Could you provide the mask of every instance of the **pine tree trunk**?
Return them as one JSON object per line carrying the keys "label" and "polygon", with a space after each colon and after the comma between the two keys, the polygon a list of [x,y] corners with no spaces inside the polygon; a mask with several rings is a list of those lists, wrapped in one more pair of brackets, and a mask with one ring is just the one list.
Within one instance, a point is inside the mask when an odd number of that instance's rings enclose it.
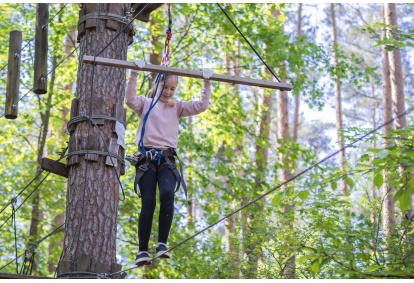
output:
{"label": "pine tree trunk", "polygon": [[[385,170],[383,172],[383,178],[382,195],[384,200],[382,207],[382,221],[384,232],[385,237],[389,239],[392,233],[395,226],[395,219],[394,212],[395,214],[394,201],[394,191],[396,190],[389,185],[390,173]],[[382,87],[383,91],[382,96],[382,105],[383,109],[382,118],[383,122],[391,120],[392,116],[392,105],[391,82],[390,78],[389,53],[383,46],[382,49]],[[389,135],[392,125],[387,123],[382,129],[384,135]],[[384,3],[381,6],[381,14],[382,22],[385,23],[386,22],[384,10]],[[389,148],[391,144],[389,139],[384,139],[383,144],[383,148]],[[384,31],[381,35],[382,38],[387,37]]]}
{"label": "pine tree trunk", "polygon": [[[295,96],[294,118],[293,129],[293,139],[296,143],[297,137],[299,125],[299,118],[300,98],[300,93],[298,90],[298,92]],[[297,38],[298,40],[301,36],[302,15],[302,3],[298,3],[298,13],[297,20],[298,18],[297,31]],[[298,74],[297,79],[299,79],[298,76],[299,76]],[[299,69],[298,72],[299,74]]]}
{"label": "pine tree trunk", "polygon": [[[343,128],[342,117],[341,95],[340,86],[340,79],[337,73],[338,59],[336,51],[338,47],[337,43],[336,28],[335,13],[334,8],[334,4],[330,4],[330,17],[332,25],[332,34],[331,34],[333,49],[332,58],[333,56],[333,64],[335,72],[335,96],[336,118],[337,137],[338,143],[338,149],[342,149],[344,147],[344,143],[342,133],[341,133]],[[339,154],[339,158],[340,170],[345,174],[346,168],[345,150],[341,150]],[[344,195],[348,195],[348,190],[347,185],[344,178],[341,181],[341,188]]]}
{"label": "pine tree trunk", "polygon": [[[394,125],[394,129],[405,129],[407,124],[406,119],[406,115],[398,116],[405,112],[404,89],[404,78],[402,70],[402,65],[401,54],[400,49],[396,48],[388,53],[390,71],[391,89],[393,104],[394,118],[395,116]],[[387,32],[387,37],[396,39],[397,37],[396,29],[397,25],[396,3],[388,3],[384,5],[384,12],[386,24],[393,26],[392,30]],[[407,219],[411,219],[413,214],[412,213],[412,196],[410,193],[410,207],[405,213],[404,217]],[[403,166],[400,166],[399,169],[400,176],[403,178],[404,170]]]}
{"label": "pine tree trunk", "polygon": [[[85,154],[80,154],[79,163],[71,166],[69,171],[64,244],[61,263],[58,268],[58,276],[67,277],[70,272],[77,274],[82,271],[97,273],[109,273],[120,270],[120,266],[116,264],[116,244],[117,216],[119,196],[119,185],[118,178],[120,174],[119,161],[116,167],[105,165],[106,156],[99,154],[97,162],[84,160]],[[99,56],[113,59],[126,60],[127,50],[129,40],[127,32],[122,32],[116,39],[109,44],[119,31],[106,28],[106,20],[93,19],[96,28],[87,28],[85,34],[80,37],[79,63],[77,80],[76,97],[79,101],[79,112],[89,116],[92,110],[90,101],[94,98],[102,98],[101,111],[103,115],[113,116],[114,103],[124,103],[126,69],[91,65],[82,63],[83,55],[95,55],[109,45]],[[87,121],[77,123],[72,137],[79,140],[79,150],[89,150],[92,142],[91,135],[96,136],[94,150],[106,152],[111,138],[116,138],[116,134],[112,132],[113,126],[113,121],[105,121],[104,125],[98,126],[104,138],[103,141],[97,128]],[[107,13],[108,4],[85,4],[97,6],[97,13]],[[131,4],[113,4],[120,8],[121,15],[125,15]]]}

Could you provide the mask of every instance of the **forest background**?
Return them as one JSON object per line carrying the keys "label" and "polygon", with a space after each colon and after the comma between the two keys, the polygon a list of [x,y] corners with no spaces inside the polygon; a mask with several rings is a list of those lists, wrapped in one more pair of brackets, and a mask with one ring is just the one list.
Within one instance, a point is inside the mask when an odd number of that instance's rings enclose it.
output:
{"label": "forest background", "polygon": [[[272,192],[174,250],[171,261],[157,261],[150,266],[129,271],[127,278],[414,278],[412,206],[414,146],[412,120],[414,37],[413,21],[414,4],[385,5],[381,4],[222,4],[236,24],[280,79],[293,84],[293,91],[285,92],[213,82],[210,108],[199,116],[180,120],[179,154],[186,164],[186,178],[192,203],[188,206],[181,190],[176,194],[176,212],[169,242],[173,246],[268,191]],[[78,61],[76,35],[79,8],[77,4],[50,4],[48,94],[38,95],[32,93],[36,4],[0,4],[0,77],[2,101],[0,115],[4,113],[9,31],[21,30],[23,34],[19,114],[16,120],[0,119],[0,177],[2,181],[0,193],[0,272],[18,273],[23,263],[24,251],[38,243],[31,275],[53,276],[62,250],[64,221],[67,185],[66,179],[40,170],[41,157],[57,158],[68,141],[67,124],[75,88]],[[227,19],[216,4],[174,3],[172,7],[173,19],[171,67],[199,70],[207,66],[216,73],[270,80],[275,80]],[[141,202],[133,191],[134,169],[127,167],[127,173],[120,179],[126,199],[118,205],[117,261],[126,268],[131,266],[137,250],[137,224]],[[153,63],[160,62],[167,23],[166,5],[152,12],[149,23],[135,21],[135,40],[128,48],[128,60],[141,59]],[[177,98],[186,101],[199,98],[201,80],[180,78]],[[133,140],[138,122],[137,115],[127,110],[126,152],[131,155],[136,149]],[[145,94],[153,77],[150,73],[140,73],[137,94]],[[387,22],[384,6],[396,7],[397,25]],[[157,223],[154,219],[152,243],[156,242]],[[347,150],[323,159],[347,145]],[[16,195],[15,215],[10,204]],[[407,111],[385,127],[381,125]],[[287,184],[280,185],[298,174],[302,174]],[[402,96],[404,109],[396,102]]]}

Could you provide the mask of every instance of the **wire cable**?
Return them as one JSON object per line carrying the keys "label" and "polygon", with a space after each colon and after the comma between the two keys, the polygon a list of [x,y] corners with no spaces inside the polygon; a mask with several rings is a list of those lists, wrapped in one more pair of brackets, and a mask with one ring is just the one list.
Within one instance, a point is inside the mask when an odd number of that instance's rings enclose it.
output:
{"label": "wire cable", "polygon": [[27,251],[28,250],[30,251],[33,247],[33,246],[38,245],[46,239],[53,235],[54,234],[61,228],[66,224],[64,222],[63,224],[54,229],[54,230],[47,235],[40,239],[41,240],[36,241],[34,245],[33,244],[32,248],[26,250],[26,251],[15,258],[5,265],[1,267],[0,266],[0,270],[1,270],[6,267],[25,254]]}
{"label": "wire cable", "polygon": [[[40,182],[32,191],[25,199],[16,209],[15,211],[17,211],[27,200],[39,187],[48,176],[49,176],[50,172],[48,172],[48,173]],[[12,217],[10,216],[9,216],[0,227],[0,229],[4,226],[7,221]]]}
{"label": "wire cable", "polygon": [[225,11],[218,2],[217,4],[229,20],[239,33],[244,39],[255,53],[260,59],[267,68],[277,80],[279,82],[281,82],[274,72],[273,71],[262,58],[255,49],[250,43],[248,40],[240,30],[235,24]]}
{"label": "wire cable", "polygon": [[[242,206],[236,210],[224,216],[212,224],[195,233],[195,234],[189,237],[177,244],[171,248],[166,250],[165,253],[166,253],[178,247],[221,222],[261,199],[278,189],[286,185],[314,168],[318,166],[329,159],[360,141],[364,139],[370,135],[376,132],[383,127],[393,122],[394,120],[406,115],[413,110],[414,110],[414,106],[413,106],[397,116],[385,122],[379,126],[370,131],[356,139],[352,142],[331,154],[322,159],[316,163],[310,166],[299,173],[259,196]],[[138,266],[134,267],[109,274],[111,276],[134,269],[138,268]],[[163,255],[160,255],[153,258],[148,262],[151,262]]]}

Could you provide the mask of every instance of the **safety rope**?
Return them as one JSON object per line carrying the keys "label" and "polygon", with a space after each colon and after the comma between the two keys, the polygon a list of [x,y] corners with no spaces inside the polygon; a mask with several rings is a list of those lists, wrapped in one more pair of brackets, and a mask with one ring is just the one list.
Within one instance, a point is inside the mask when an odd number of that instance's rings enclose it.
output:
{"label": "safety rope", "polygon": [[[156,79],[156,83],[155,81],[156,86],[151,100],[150,106],[148,110],[144,116],[141,130],[141,134],[140,139],[138,145],[138,150],[148,158],[151,160],[158,161],[158,164],[160,164],[162,156],[162,152],[157,151],[154,149],[149,150],[151,151],[146,151],[144,144],[145,127],[150,113],[162,96],[166,82],[167,78],[167,74],[158,73]],[[172,21],[171,6],[172,5],[168,4],[168,26],[165,32],[166,36],[161,66],[169,66],[170,62],[170,41],[172,37]],[[159,95],[155,100],[156,95],[157,96],[159,84],[162,76],[163,86]]]}

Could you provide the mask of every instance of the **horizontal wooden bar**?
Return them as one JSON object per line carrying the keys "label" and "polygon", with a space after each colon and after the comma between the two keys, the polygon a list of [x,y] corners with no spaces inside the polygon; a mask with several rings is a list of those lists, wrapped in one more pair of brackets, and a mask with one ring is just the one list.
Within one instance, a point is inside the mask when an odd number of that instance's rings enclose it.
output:
{"label": "horizontal wooden bar", "polygon": [[69,168],[68,169],[64,163],[57,162],[53,160],[46,158],[42,158],[41,169],[64,177],[68,178]]}
{"label": "horizontal wooden bar", "polygon": [[[134,62],[100,57],[95,57],[95,64],[100,65],[114,67],[132,69],[142,71],[146,71],[158,73],[162,73],[181,76],[203,79],[202,71],[198,71],[183,69],[169,67],[150,64],[147,64],[142,68],[137,67]],[[246,78],[227,75],[223,75],[214,73],[210,78],[210,80],[215,81],[240,84],[245,85],[256,86],[264,88],[277,89],[288,91],[292,90],[292,85],[287,83],[281,83],[277,82]],[[94,61],[94,56],[84,55],[83,62],[91,65]]]}

